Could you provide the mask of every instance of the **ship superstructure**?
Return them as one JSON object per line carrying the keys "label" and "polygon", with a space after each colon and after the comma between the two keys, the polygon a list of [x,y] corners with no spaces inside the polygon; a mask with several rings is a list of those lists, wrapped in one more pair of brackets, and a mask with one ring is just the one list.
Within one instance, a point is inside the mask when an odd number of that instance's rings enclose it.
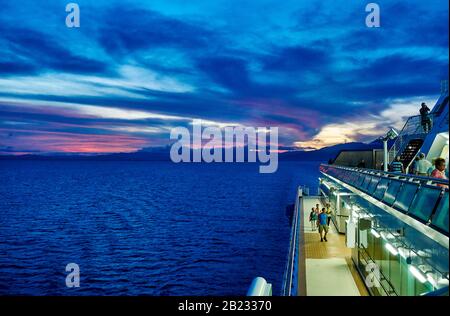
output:
{"label": "ship superstructure", "polygon": [[[414,161],[421,152],[432,165],[436,158],[444,158],[447,164],[445,172],[448,178],[449,138],[449,117],[448,82],[444,82],[439,98],[429,114],[429,125],[425,126],[423,117],[419,115],[408,118],[398,136],[384,155],[373,155],[372,168],[355,167],[345,158],[355,156],[347,153],[334,161],[339,163],[320,165],[319,192],[315,195],[307,194],[309,190],[301,185],[298,189],[292,223],[291,239],[281,295],[364,295],[389,296],[448,295],[449,277],[449,180],[416,175],[410,173]],[[317,232],[309,225],[309,211],[317,204],[330,210],[332,221],[329,242],[319,242]],[[272,292],[271,284],[259,276],[250,288],[248,295],[267,295]],[[382,170],[385,163],[391,164],[395,157],[399,157],[406,173],[395,173]],[[382,162],[376,162],[377,157],[386,160]]]}

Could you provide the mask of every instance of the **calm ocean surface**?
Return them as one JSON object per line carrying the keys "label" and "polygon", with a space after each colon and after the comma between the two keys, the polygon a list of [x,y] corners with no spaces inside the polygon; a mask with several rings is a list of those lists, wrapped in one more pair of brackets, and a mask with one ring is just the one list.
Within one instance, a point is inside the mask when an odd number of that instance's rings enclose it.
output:
{"label": "calm ocean surface", "polygon": [[[0,294],[15,295],[245,295],[253,277],[262,276],[274,285],[274,295],[280,293],[289,243],[290,224],[286,212],[286,206],[294,203],[295,189],[298,184],[306,184],[316,191],[319,163],[281,162],[276,174],[258,174],[258,164],[175,164],[168,162],[128,162],[0,161]],[[66,265],[72,261],[80,266],[81,283],[79,288],[65,287]]]}

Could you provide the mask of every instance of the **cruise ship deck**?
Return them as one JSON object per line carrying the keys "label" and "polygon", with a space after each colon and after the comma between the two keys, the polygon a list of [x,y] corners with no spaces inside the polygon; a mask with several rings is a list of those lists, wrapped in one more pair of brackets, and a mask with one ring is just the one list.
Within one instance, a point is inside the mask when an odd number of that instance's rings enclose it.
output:
{"label": "cruise ship deck", "polygon": [[[428,118],[432,124],[432,129],[425,129],[420,114],[407,119],[403,129],[399,132],[392,128],[379,140],[383,142],[383,150],[377,149],[366,151],[342,151],[327,164],[321,164],[319,168],[320,174],[317,195],[310,195],[308,187],[300,185],[297,191],[292,221],[288,258],[284,275],[281,296],[448,296],[449,282],[449,186],[448,178],[449,142],[448,122],[449,114],[448,81],[443,86],[441,94]],[[317,203],[322,208],[328,203],[331,219],[327,242],[321,242],[319,232],[313,230],[308,216]],[[272,295],[271,284],[261,277],[257,277],[250,288],[249,295]],[[414,172],[414,161],[425,159],[432,168],[423,172]],[[402,166],[402,172],[388,169],[395,158]],[[434,177],[431,169],[440,171],[441,177]],[[388,148],[389,139],[393,144]]]}
{"label": "cruise ship deck", "polygon": [[333,223],[330,224],[330,229],[327,235],[327,242],[320,242],[320,237],[317,229],[313,230],[309,221],[309,214],[311,209],[317,204],[324,207],[319,196],[306,196],[301,198],[301,202],[299,206],[301,221],[299,237],[299,252],[300,252],[298,265],[298,295],[305,296],[369,296],[368,292],[362,279],[356,270],[351,260],[351,250],[345,246],[345,235],[339,234]]}

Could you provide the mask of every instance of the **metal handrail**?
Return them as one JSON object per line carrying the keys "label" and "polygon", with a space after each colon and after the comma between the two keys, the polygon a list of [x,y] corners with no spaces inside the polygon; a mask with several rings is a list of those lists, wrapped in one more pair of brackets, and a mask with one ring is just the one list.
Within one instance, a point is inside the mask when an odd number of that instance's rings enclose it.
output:
{"label": "metal handrail", "polygon": [[449,186],[449,180],[447,180],[436,178],[407,174],[403,174],[392,172],[386,172],[381,170],[352,167],[339,166],[335,165],[321,164],[320,167],[330,167],[345,170],[351,171],[355,171],[366,174],[374,176],[387,177],[391,179],[394,178],[401,181],[406,182],[420,182],[421,184],[434,185],[439,185],[437,184],[445,185]]}
{"label": "metal handrail", "polygon": [[[448,228],[436,227],[432,221],[441,200],[449,191],[449,184],[448,180],[417,176],[406,175],[389,172],[380,172],[377,170],[370,170],[368,171],[361,169],[336,166],[320,165],[320,170],[323,174],[342,182],[351,187],[367,194],[377,202],[375,203],[380,203],[379,207],[383,208],[403,221],[408,223],[418,230],[425,234],[433,234],[435,240],[448,249],[448,239],[449,233]],[[430,213],[425,217],[410,209],[408,205],[406,209],[395,205],[396,199],[389,202],[385,200],[385,189],[380,196],[372,196],[372,192],[377,192],[378,184],[369,194],[367,184],[369,178],[371,183],[373,178],[378,178],[380,184],[383,180],[388,181],[389,185],[394,181],[400,182],[401,186],[408,185],[412,185],[416,188],[412,201],[416,200],[420,193],[422,188],[431,189],[434,195],[439,195],[430,207]],[[449,211],[447,206],[446,212]]]}
{"label": "metal handrail", "polygon": [[[392,162],[393,160],[404,147],[407,144],[405,140],[406,136],[414,135],[418,135],[422,137],[430,132],[423,129],[422,122],[422,115],[417,115],[409,117],[399,134],[396,140],[389,150],[389,161]],[[434,113],[428,113],[427,115],[429,119],[433,122],[435,115]]]}
{"label": "metal handrail", "polygon": [[[396,292],[394,287],[390,281],[388,277],[387,279],[385,275],[382,270],[383,269],[379,269],[378,272],[381,277],[376,281],[378,281],[380,286],[383,290],[384,292],[390,296],[393,296],[388,294],[393,293],[394,293],[396,297],[397,296],[398,296],[397,292]],[[374,260],[370,255],[367,249],[367,248],[362,245],[359,246],[364,250],[361,252],[361,255],[366,262],[369,262],[369,260],[374,263],[377,264]],[[386,282],[389,286],[390,290],[386,289],[385,285],[383,284],[382,280],[385,280]]]}
{"label": "metal handrail", "polygon": [[282,295],[285,296],[292,296],[292,284],[294,275],[295,265],[295,258],[297,246],[298,226],[299,207],[300,207],[299,199],[302,194],[302,188],[299,187],[297,193],[296,201],[294,211],[294,215],[292,221],[292,225],[288,258],[283,280]]}
{"label": "metal handrail", "polygon": [[[323,163],[320,167],[322,173],[343,182],[354,188],[370,195],[359,182],[353,181],[356,179],[375,177],[382,179],[389,179],[415,185],[419,188],[423,185],[430,187],[437,184],[443,184],[448,186],[448,180],[437,179],[428,177],[406,175],[395,173],[376,170],[336,166],[330,166]],[[449,190],[436,186],[432,189],[441,193],[436,201],[429,205],[432,211],[428,219],[418,219],[413,213],[409,216],[409,210],[400,210],[404,218],[397,217],[402,221],[408,224],[413,224],[412,228],[427,228],[426,230],[420,229],[419,231],[437,242],[448,249],[448,231],[444,231],[434,226],[432,221],[434,213],[441,202],[444,195]],[[445,276],[446,271],[441,271],[435,264],[427,258],[421,255],[413,249],[420,261],[434,268],[432,269]],[[401,248],[412,249],[411,242],[405,239],[405,235],[395,236],[396,248],[399,244]],[[390,208],[394,208],[394,203],[385,203],[384,198],[372,197],[380,204],[373,204],[377,207],[380,207],[395,216],[397,215],[388,211],[388,208],[383,208],[382,204]],[[377,229],[388,231],[397,230],[397,228],[386,226],[386,223],[382,223],[375,220]],[[370,217],[369,207],[362,207],[357,211],[360,213],[365,213]],[[406,220],[408,216],[419,221],[417,225],[413,222]],[[353,173],[359,173],[363,175],[357,177],[349,176]],[[358,197],[353,203],[360,204]],[[363,195],[360,199],[365,199]],[[338,172],[339,168],[342,172]],[[334,172],[329,172],[335,169]],[[418,189],[415,194],[418,194]]]}
{"label": "metal handrail", "polygon": [[419,150],[414,156],[407,166],[403,169],[405,169],[405,173],[407,173],[407,175],[410,171],[410,167],[412,166],[416,159],[421,153]]}

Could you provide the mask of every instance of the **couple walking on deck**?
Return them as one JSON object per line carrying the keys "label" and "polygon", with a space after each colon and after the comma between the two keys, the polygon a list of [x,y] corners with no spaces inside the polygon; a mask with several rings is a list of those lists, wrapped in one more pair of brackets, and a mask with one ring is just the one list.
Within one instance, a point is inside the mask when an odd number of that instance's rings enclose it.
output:
{"label": "couple walking on deck", "polygon": [[327,236],[331,219],[331,213],[330,206],[327,202],[326,207],[325,207],[320,210],[319,203],[318,205],[317,203],[315,208],[313,207],[310,214],[309,220],[311,224],[312,231],[314,231],[318,228],[321,240],[321,242],[325,241],[326,243],[327,241],[326,235]]}

